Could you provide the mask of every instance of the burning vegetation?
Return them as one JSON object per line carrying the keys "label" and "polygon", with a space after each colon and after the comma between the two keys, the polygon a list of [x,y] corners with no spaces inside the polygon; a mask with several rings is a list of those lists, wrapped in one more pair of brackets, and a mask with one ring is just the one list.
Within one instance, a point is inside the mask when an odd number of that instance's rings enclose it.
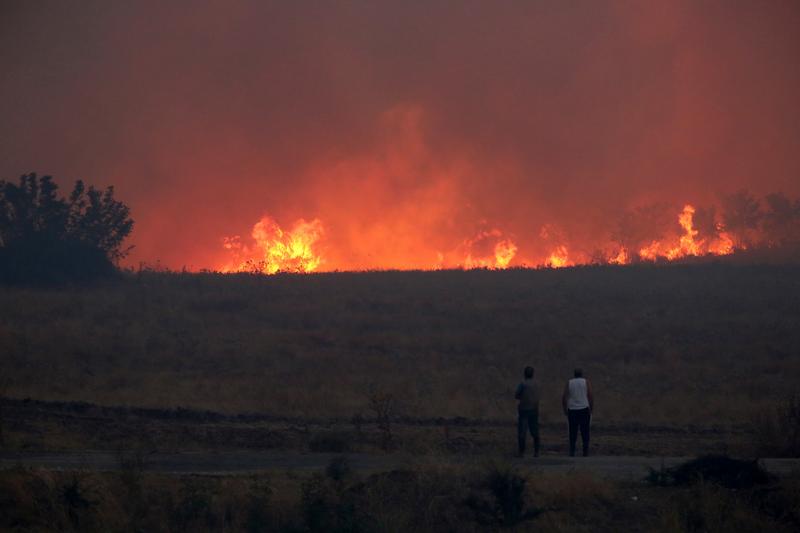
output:
{"label": "burning vegetation", "polygon": [[[718,212],[717,207],[698,207],[687,203],[679,210],[664,204],[651,205],[629,210],[622,215],[605,245],[579,246],[554,225],[545,225],[538,233],[538,242],[521,241],[516,237],[483,222],[484,228],[451,247],[438,250],[426,269],[503,269],[511,267],[558,268],[589,264],[621,265],[730,255],[748,250],[797,249],[800,242],[800,200],[793,200],[780,193],[769,194],[760,202],[748,192],[741,191],[723,198]],[[266,215],[252,227],[252,243],[246,245],[238,235],[224,238],[223,246],[230,254],[228,261],[217,269],[223,272],[246,272],[270,274],[281,272],[311,272],[323,270],[348,270],[326,256],[325,223],[317,218],[310,221],[299,219],[288,229],[282,229],[274,219]],[[385,268],[379,258],[373,258],[375,264],[364,264],[362,270]],[[402,269],[416,268],[400,261],[389,268]]]}

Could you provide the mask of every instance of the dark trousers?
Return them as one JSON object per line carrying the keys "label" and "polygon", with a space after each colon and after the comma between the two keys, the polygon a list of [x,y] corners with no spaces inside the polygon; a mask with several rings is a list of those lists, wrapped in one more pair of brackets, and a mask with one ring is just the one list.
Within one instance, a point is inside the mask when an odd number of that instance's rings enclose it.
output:
{"label": "dark trousers", "polygon": [[534,453],[537,457],[539,453],[540,443],[538,417],[538,410],[518,410],[518,437],[519,455],[524,454],[526,443],[527,433],[529,432],[533,439],[534,445]]}
{"label": "dark trousers", "polygon": [[569,445],[570,457],[575,455],[577,435],[579,428],[581,433],[583,448],[583,455],[587,456],[589,451],[590,425],[591,414],[589,408],[577,410],[568,410],[569,436]]}

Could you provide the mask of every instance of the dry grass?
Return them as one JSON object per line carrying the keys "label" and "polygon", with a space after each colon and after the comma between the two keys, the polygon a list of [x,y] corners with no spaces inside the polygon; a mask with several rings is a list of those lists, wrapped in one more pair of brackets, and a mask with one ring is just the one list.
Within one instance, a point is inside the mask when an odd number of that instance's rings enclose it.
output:
{"label": "dry grass", "polygon": [[369,412],[370,393],[393,398],[392,415],[439,417],[506,418],[514,415],[513,389],[525,364],[534,364],[543,389],[542,422],[560,423],[560,390],[573,367],[580,364],[595,384],[597,423],[620,423],[729,425],[749,422],[752,413],[788,394],[800,378],[800,267],[698,265],[690,266],[611,268],[605,267],[539,271],[328,274],[268,277],[141,273],[111,284],[59,290],[3,289],[0,293],[0,374],[9,378],[9,396],[88,401],[101,404],[202,408],[226,412],[258,412],[313,417],[350,417]]}
{"label": "dry grass", "polygon": [[509,530],[513,531],[586,532],[647,531],[679,532],[704,531],[794,531],[800,524],[798,478],[790,478],[759,491],[732,491],[704,482],[685,489],[650,487],[634,484],[616,484],[578,473],[542,475],[519,472],[507,466],[448,468],[434,466],[360,476],[349,470],[341,458],[322,472],[304,475],[277,472],[255,476],[170,476],[133,472],[112,473],[56,472],[18,469],[0,472],[0,530],[31,531],[232,531],[300,531],[401,532]]}

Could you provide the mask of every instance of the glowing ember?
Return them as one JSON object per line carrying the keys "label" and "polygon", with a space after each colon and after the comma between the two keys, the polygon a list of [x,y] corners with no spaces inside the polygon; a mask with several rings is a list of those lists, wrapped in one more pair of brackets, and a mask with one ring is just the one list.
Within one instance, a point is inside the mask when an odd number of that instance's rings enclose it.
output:
{"label": "glowing ember", "polygon": [[322,262],[322,258],[316,250],[315,246],[323,234],[323,227],[321,221],[317,219],[308,222],[303,219],[296,221],[291,230],[285,231],[270,217],[266,216],[253,226],[251,235],[255,242],[253,248],[243,245],[239,236],[225,238],[223,246],[232,252],[235,258],[234,262],[221,268],[221,272],[249,272],[271,274],[282,272],[312,272],[318,269]]}

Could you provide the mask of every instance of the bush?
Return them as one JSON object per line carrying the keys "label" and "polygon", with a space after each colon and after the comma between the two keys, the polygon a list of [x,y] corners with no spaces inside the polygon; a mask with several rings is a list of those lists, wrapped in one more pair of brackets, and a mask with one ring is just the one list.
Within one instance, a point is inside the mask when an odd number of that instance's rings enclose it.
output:
{"label": "bush", "polygon": [[526,479],[518,474],[511,466],[491,465],[478,481],[466,501],[467,506],[475,513],[476,520],[482,525],[493,525],[512,526],[534,518],[545,510],[533,507],[529,507],[526,501]]}
{"label": "bush", "polygon": [[333,431],[321,432],[313,435],[309,442],[309,449],[314,452],[331,453],[342,453],[351,451],[351,440],[346,433]]}
{"label": "bush", "polygon": [[770,482],[772,478],[761,466],[757,461],[735,459],[722,455],[708,455],[687,462],[672,468],[656,470],[652,469],[646,479],[650,484],[663,486],[672,485],[683,486],[690,485],[700,482],[710,482],[724,487],[737,489],[751,488],[756,485]]}
{"label": "bush", "polygon": [[113,198],[113,187],[100,191],[90,186],[87,190],[81,181],[77,181],[69,198],[60,198],[57,194],[58,187],[49,175],[39,178],[34,174],[21,176],[18,184],[0,180],[0,282],[11,284],[58,284],[69,281],[84,281],[108,276],[115,272],[114,264],[129,251],[120,247],[132,229],[133,222],[129,217],[129,208]]}
{"label": "bush", "polygon": [[800,457],[800,394],[795,393],[778,406],[766,410],[758,414],[753,421],[753,426],[756,443],[756,450],[759,455],[775,457]]}

